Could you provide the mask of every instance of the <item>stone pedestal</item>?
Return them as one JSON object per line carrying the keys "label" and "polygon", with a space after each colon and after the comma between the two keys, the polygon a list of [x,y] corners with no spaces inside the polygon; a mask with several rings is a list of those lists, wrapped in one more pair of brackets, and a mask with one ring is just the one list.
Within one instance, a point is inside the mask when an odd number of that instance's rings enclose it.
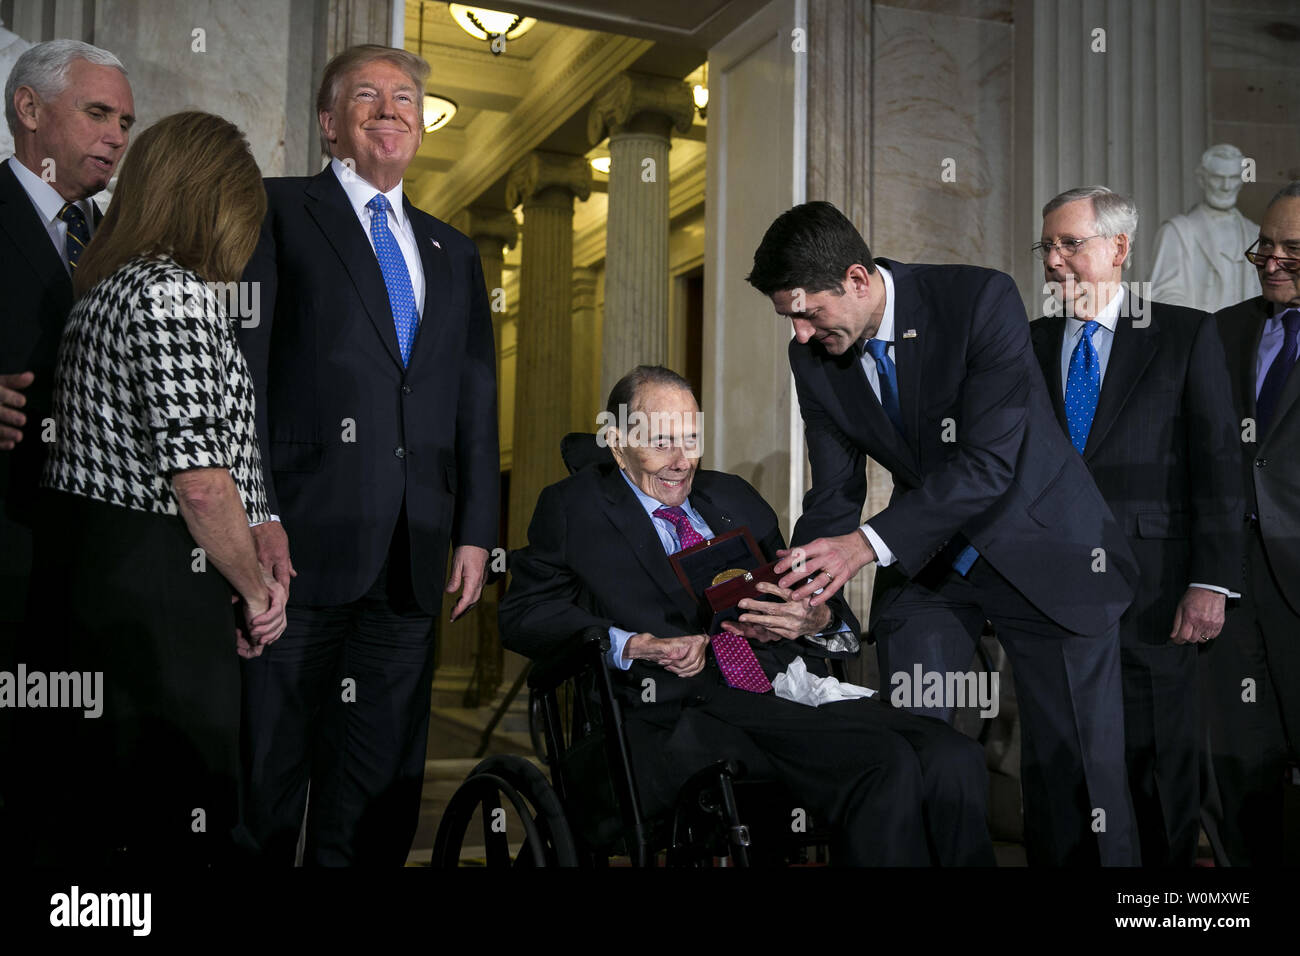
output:
{"label": "stone pedestal", "polygon": [[690,87],[680,80],[625,72],[609,85],[593,102],[588,119],[588,137],[594,145],[608,134],[611,157],[606,240],[606,320],[603,327],[601,393],[606,395],[620,376],[637,364],[664,364],[668,353],[669,273],[668,265],[669,199],[668,155],[672,128],[683,134],[691,128],[694,108]]}
{"label": "stone pedestal", "polygon": [[574,197],[585,200],[590,193],[591,170],[583,157],[536,150],[512,169],[507,186],[507,207],[523,203],[524,217],[520,284],[515,421],[523,425],[514,436],[509,503],[509,546],[514,549],[526,543],[526,531],[540,491],[566,474],[559,453],[559,440],[572,429],[573,403],[571,380],[573,361],[572,226]]}

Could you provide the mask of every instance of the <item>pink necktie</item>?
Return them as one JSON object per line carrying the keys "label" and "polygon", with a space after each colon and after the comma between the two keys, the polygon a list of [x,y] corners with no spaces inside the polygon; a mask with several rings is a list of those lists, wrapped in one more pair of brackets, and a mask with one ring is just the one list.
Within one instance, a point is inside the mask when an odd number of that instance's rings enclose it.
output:
{"label": "pink necktie", "polygon": [[[758,693],[765,693],[772,688],[747,640],[742,636],[724,631],[711,636],[711,645],[723,675],[730,687]],[[683,550],[696,546],[705,540],[694,528],[681,507],[659,507],[653,512],[654,516],[670,521],[676,528],[680,544]]]}

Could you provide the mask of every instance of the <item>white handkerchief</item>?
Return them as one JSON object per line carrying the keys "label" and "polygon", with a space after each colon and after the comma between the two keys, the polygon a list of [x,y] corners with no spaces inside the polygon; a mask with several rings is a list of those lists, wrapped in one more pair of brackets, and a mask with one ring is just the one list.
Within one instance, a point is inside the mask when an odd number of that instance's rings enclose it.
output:
{"label": "white handkerchief", "polygon": [[868,688],[840,681],[833,677],[820,677],[808,673],[804,659],[800,657],[794,660],[784,672],[778,675],[773,682],[774,693],[779,697],[799,703],[815,707],[825,703],[874,696],[875,692]]}

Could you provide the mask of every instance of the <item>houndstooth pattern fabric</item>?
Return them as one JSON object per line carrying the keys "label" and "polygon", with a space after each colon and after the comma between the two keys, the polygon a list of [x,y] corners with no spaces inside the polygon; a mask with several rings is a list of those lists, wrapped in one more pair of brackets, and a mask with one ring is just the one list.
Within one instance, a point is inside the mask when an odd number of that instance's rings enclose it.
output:
{"label": "houndstooth pattern fabric", "polygon": [[135,510],[167,515],[179,513],[169,477],[176,471],[220,466],[231,471],[250,523],[266,522],[269,516],[254,422],[255,396],[251,377],[221,300],[198,275],[165,258],[135,258],[95,286],[75,304],[65,327],[59,351],[54,387],[54,436],[43,479],[45,486]]}

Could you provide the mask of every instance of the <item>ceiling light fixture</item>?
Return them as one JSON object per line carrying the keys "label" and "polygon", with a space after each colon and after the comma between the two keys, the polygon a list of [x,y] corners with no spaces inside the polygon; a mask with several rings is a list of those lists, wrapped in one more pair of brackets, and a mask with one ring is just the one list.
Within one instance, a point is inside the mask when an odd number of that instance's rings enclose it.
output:
{"label": "ceiling light fixture", "polygon": [[524,17],[515,14],[457,3],[448,3],[449,11],[454,20],[470,35],[478,39],[488,41],[493,55],[499,55],[505,52],[507,41],[519,38],[536,24],[536,18]]}

